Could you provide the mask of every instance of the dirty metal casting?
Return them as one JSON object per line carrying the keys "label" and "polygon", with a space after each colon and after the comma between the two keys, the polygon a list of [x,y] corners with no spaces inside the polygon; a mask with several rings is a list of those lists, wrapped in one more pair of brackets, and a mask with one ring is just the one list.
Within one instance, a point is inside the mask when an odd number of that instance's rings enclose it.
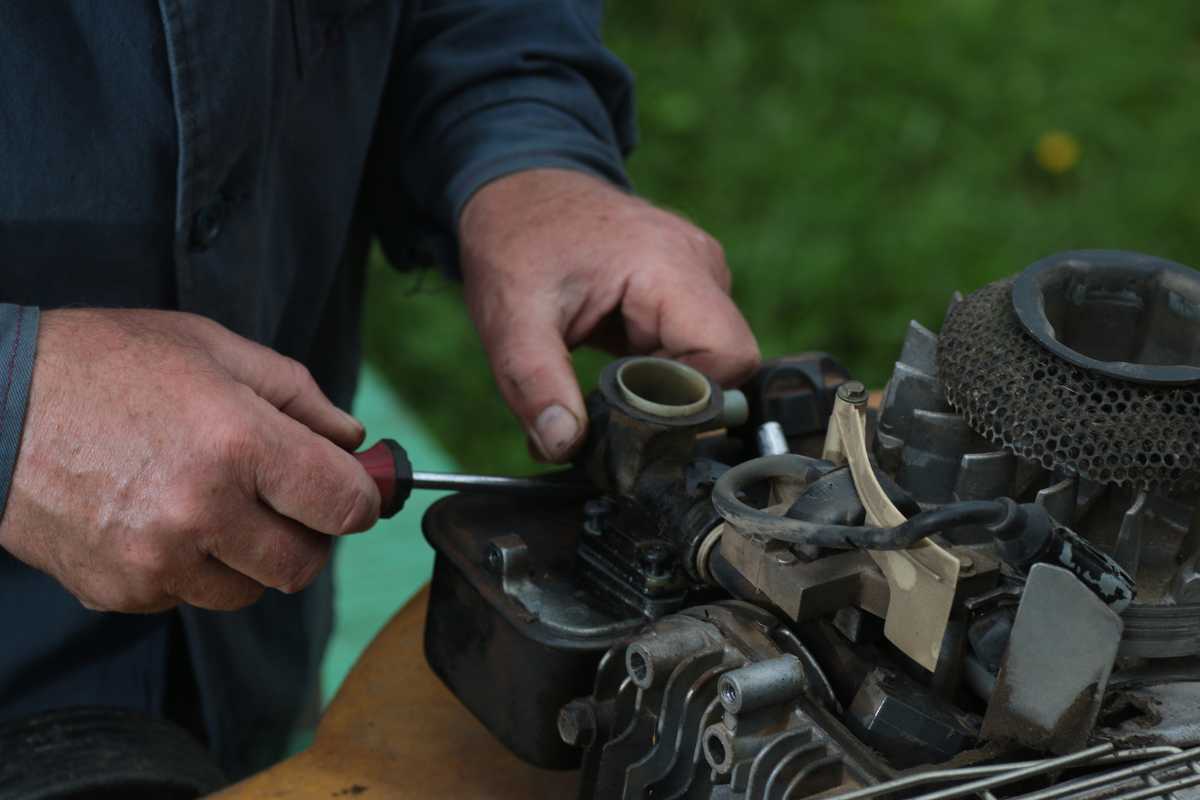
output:
{"label": "dirty metal casting", "polygon": [[1121,640],[1122,619],[1068,571],[1048,564],[1036,564],[1030,571],[988,706],[981,733],[985,739],[1014,741],[1026,747],[1062,754],[1072,752],[1084,746],[1097,718]]}
{"label": "dirty metal casting", "polygon": [[1200,796],[1200,423],[1200,273],[1137,254],[1084,251],[1057,255],[967,296],[954,293],[940,334],[912,322],[878,409],[866,410],[867,391],[827,354],[807,354],[768,361],[735,395],[688,366],[658,358],[620,359],[605,369],[589,401],[590,435],[575,466],[597,490],[589,497],[451,496],[434,505],[423,524],[437,555],[426,636],[428,662],[468,708],[517,755],[542,767],[579,767],[579,798],[693,798],[704,800],[903,797],[1037,800]]}

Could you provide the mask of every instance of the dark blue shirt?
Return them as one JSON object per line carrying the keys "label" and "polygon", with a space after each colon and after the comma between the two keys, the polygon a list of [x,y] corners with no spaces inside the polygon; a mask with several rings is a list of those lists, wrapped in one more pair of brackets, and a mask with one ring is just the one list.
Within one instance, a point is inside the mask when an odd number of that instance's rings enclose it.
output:
{"label": "dark blue shirt", "polygon": [[[527,167],[554,166],[585,170],[623,184],[621,161],[634,139],[630,75],[600,44],[600,0],[119,0],[13,0],[0,5],[0,302],[0,504],[16,458],[36,336],[37,310],[66,306],[159,307],[197,312],[308,364],[327,393],[345,407],[356,383],[363,262],[369,241],[377,236],[393,263],[408,265],[435,260],[454,272],[456,219],[465,201],[486,181]],[[185,607],[167,614],[134,617],[87,611],[50,578],[0,553],[0,719],[76,703],[119,705],[169,715],[172,654],[182,651],[199,695],[204,730],[231,776],[241,775],[269,759],[316,692],[318,666],[332,619],[329,575],[295,596],[272,592],[240,613],[213,613]]]}

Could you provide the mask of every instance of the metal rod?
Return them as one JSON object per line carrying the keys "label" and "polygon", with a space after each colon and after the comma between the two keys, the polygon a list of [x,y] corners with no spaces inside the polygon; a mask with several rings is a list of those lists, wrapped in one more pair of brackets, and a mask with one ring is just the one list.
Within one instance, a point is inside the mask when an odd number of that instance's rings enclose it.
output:
{"label": "metal rod", "polygon": [[991,776],[973,782],[937,792],[921,796],[922,800],[942,800],[980,792],[1000,785],[1064,766],[1069,766],[1111,753],[1113,749],[1112,743],[1106,743],[1070,755],[1027,762],[986,765],[964,768],[938,770],[916,774],[834,796],[831,800],[865,800],[901,790],[939,781],[963,779],[981,775]]}
{"label": "metal rod", "polygon": [[[1147,786],[1161,786],[1161,781],[1157,779],[1154,775],[1149,774],[1141,776]],[[1165,800],[1178,800],[1177,796],[1172,792],[1165,794]]]}
{"label": "metal rod", "polygon": [[413,488],[420,489],[503,494],[521,494],[547,496],[580,497],[598,493],[593,485],[576,480],[566,480],[549,477],[508,477],[413,471],[412,476]]}
{"label": "metal rod", "polygon": [[1173,755],[1184,752],[1182,748],[1170,745],[1157,745],[1134,748],[1127,748],[1096,759],[1093,763],[1097,764],[1121,762],[1159,756]]}
{"label": "metal rod", "polygon": [[1043,764],[1047,759],[1019,762],[1009,762],[927,771],[906,776],[846,793],[833,796],[830,800],[866,800],[896,791],[912,788],[929,783],[946,782],[981,776],[1005,773],[1018,769]]}
{"label": "metal rod", "polygon": [[1200,785],[1200,774],[1195,774],[1190,776],[1149,787],[1113,796],[1109,800],[1145,800],[1149,798],[1160,797],[1168,795],[1176,790]]}
{"label": "metal rod", "polygon": [[1038,765],[1016,770],[923,795],[921,800],[948,800],[1017,781],[1061,768],[1088,761],[1112,751],[1114,746],[1110,743],[1105,743],[1070,755],[1049,759]]}
{"label": "metal rod", "polygon": [[1126,781],[1168,767],[1200,758],[1200,748],[1193,748],[1120,769],[1081,778],[1036,792],[1023,795],[1013,800],[1052,800],[1069,795],[1074,792],[1081,791],[1096,787]]}

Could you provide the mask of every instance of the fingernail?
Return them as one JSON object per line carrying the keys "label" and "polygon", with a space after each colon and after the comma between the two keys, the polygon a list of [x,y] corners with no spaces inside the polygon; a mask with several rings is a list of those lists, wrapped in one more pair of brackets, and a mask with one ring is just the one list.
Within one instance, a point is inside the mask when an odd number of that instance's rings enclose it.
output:
{"label": "fingernail", "polygon": [[535,421],[533,435],[543,454],[552,461],[564,457],[577,437],[580,427],[577,418],[561,405],[556,404],[548,407],[541,412]]}

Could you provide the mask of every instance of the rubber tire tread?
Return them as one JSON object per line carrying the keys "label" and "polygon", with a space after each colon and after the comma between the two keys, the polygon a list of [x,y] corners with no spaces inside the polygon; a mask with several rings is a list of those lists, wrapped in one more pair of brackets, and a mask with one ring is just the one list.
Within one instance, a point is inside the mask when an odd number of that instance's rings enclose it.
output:
{"label": "rubber tire tread", "polygon": [[171,800],[186,800],[214,792],[226,783],[225,777],[204,747],[183,728],[171,722],[124,709],[87,706],[48,711],[0,724],[0,800],[74,800],[78,798],[113,798]]}

